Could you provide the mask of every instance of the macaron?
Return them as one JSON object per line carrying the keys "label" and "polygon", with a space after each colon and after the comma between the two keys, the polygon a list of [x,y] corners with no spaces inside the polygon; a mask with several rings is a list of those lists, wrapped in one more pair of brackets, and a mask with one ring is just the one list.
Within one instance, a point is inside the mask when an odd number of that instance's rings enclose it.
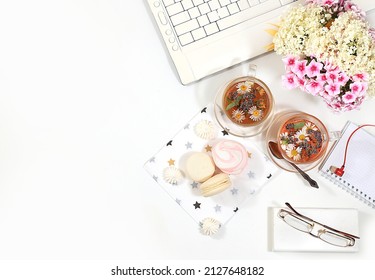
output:
{"label": "macaron", "polygon": [[231,181],[229,175],[224,173],[219,173],[212,177],[207,180],[199,186],[202,195],[206,197],[215,195],[224,191],[231,186]]}
{"label": "macaron", "polygon": [[240,143],[236,141],[232,140],[221,140],[214,145],[212,149],[212,155],[214,162],[219,169],[223,172],[228,174],[232,174],[236,175],[241,173],[246,166],[248,161],[248,154],[246,148]]}
{"label": "macaron", "polygon": [[215,170],[215,165],[212,159],[208,154],[201,152],[197,152],[192,154],[187,158],[186,165],[186,171],[190,178],[195,181],[198,182],[203,182],[210,178],[214,174]]}

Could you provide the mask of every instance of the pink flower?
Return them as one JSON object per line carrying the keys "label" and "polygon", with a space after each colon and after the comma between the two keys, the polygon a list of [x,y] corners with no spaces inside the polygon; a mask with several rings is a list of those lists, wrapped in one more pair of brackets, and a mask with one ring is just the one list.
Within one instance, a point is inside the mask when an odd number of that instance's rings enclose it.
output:
{"label": "pink flower", "polygon": [[308,77],[314,77],[319,75],[321,69],[323,68],[323,64],[319,62],[312,60],[308,66],[307,67],[306,72]]}
{"label": "pink flower", "polygon": [[357,74],[352,77],[353,81],[368,81],[369,77],[370,76],[366,73],[359,73],[361,74]]}
{"label": "pink flower", "polygon": [[339,94],[340,92],[340,85],[339,85],[336,83],[330,83],[328,84],[324,87],[324,88],[327,93],[331,96],[335,96]]}
{"label": "pink flower", "polygon": [[285,75],[282,76],[282,80],[283,86],[284,86],[288,89],[293,89],[299,86],[298,81],[298,77],[295,77],[297,76],[290,72]]}
{"label": "pink flower", "polygon": [[297,77],[297,81],[299,86],[301,90],[305,90],[305,87],[306,81],[303,77],[302,79]]}
{"label": "pink flower", "polygon": [[326,104],[335,111],[337,112],[342,111],[342,104],[339,102],[335,100],[334,102],[330,102],[326,100],[325,99]]}
{"label": "pink flower", "polygon": [[283,61],[285,66],[289,69],[294,66],[296,62],[298,59],[297,57],[290,55],[289,55],[282,59]]}
{"label": "pink flower", "polygon": [[351,11],[355,13],[360,19],[365,19],[366,17],[366,13],[363,11],[355,4],[350,1],[345,1],[344,8],[345,11]]}
{"label": "pink flower", "polygon": [[342,99],[344,103],[351,103],[355,102],[355,101],[357,97],[356,95],[351,92],[346,92],[345,95],[342,96]]}
{"label": "pink flower", "polygon": [[335,81],[337,80],[339,76],[337,71],[331,71],[327,73],[326,74],[327,79],[333,82],[337,82]]}
{"label": "pink flower", "polygon": [[298,61],[292,68],[292,71],[300,78],[304,77],[304,76],[306,73],[306,65],[307,61],[305,60],[300,60],[302,61]]}
{"label": "pink flower", "polygon": [[323,3],[322,4],[330,7],[331,6],[336,3],[338,3],[338,1],[336,0],[323,0]]}
{"label": "pink flower", "polygon": [[366,86],[362,83],[357,81],[351,84],[350,85],[351,93],[357,96],[362,96],[365,91],[365,88],[367,88],[367,83]]}
{"label": "pink flower", "polygon": [[322,75],[318,75],[316,80],[322,82],[323,83],[327,82],[327,78],[326,74],[320,74]]}
{"label": "pink flower", "polygon": [[341,72],[338,77],[337,79],[337,83],[341,86],[345,86],[345,85],[349,79],[349,78],[346,74],[345,72]]}
{"label": "pink flower", "polygon": [[306,86],[306,90],[311,94],[315,96],[318,95],[319,92],[323,90],[323,83],[319,81],[314,80],[310,80],[310,81]]}

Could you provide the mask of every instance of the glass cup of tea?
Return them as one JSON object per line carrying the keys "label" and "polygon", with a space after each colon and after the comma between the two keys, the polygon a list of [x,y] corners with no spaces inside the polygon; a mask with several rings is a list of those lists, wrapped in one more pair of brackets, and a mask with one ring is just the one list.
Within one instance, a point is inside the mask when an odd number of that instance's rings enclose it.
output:
{"label": "glass cup of tea", "polygon": [[[331,133],[328,132],[326,126],[315,116],[299,111],[292,111],[288,112],[280,112],[268,129],[266,135],[266,143],[268,152],[272,160],[280,167],[285,170],[294,172],[296,171],[288,162],[288,161],[297,165],[304,171],[310,170],[318,165],[325,156],[330,140]],[[271,142],[275,143],[273,149],[277,149],[281,157],[275,157],[275,151],[270,150]]]}
{"label": "glass cup of tea", "polygon": [[272,120],[274,107],[274,100],[271,92],[267,85],[261,80],[255,77],[256,69],[256,65],[250,65],[250,70],[248,75],[233,79],[226,83],[218,92],[215,98],[214,106],[215,116],[218,122],[223,129],[234,136],[245,137],[249,137],[254,136],[262,132],[268,127]]}

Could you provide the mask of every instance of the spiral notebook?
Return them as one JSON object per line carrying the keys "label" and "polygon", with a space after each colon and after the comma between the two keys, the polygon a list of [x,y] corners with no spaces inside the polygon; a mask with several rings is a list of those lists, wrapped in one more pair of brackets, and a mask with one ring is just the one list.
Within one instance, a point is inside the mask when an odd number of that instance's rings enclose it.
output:
{"label": "spiral notebook", "polygon": [[341,138],[335,142],[327,156],[319,168],[319,173],[343,189],[375,209],[375,174],[374,170],[375,162],[375,136],[370,133],[366,127],[361,128],[354,133],[349,142],[347,152],[347,157],[345,167],[345,173],[341,177],[331,172],[331,166],[339,167],[343,164],[346,144],[348,139],[352,133],[359,126],[349,121],[348,121],[343,129]]}

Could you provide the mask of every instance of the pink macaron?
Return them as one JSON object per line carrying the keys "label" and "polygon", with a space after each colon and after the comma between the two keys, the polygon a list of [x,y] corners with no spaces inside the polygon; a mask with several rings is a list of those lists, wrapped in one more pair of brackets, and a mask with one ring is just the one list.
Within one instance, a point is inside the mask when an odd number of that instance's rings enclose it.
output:
{"label": "pink macaron", "polygon": [[216,166],[223,172],[227,174],[240,174],[246,166],[248,161],[248,155],[247,151],[243,145],[235,141],[231,140],[221,140],[214,145],[212,149],[212,157]]}

